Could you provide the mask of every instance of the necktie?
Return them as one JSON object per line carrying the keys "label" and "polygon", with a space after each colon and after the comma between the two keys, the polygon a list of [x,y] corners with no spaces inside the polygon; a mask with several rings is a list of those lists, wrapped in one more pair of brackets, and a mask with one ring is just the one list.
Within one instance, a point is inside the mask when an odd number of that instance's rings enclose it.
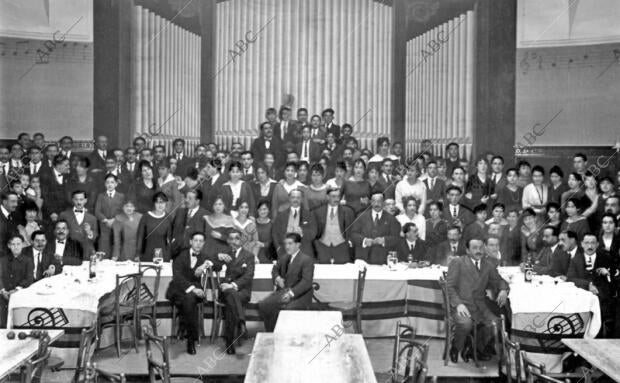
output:
{"label": "necktie", "polygon": [[496,184],[496,178],[497,180],[496,175],[497,174],[493,174],[492,180],[493,184]]}
{"label": "necktie", "polygon": [[286,122],[283,122],[281,131],[282,137],[283,140],[286,134],[287,124]]}
{"label": "necktie", "polygon": [[247,174],[248,176],[248,169],[246,169],[244,171],[246,176]]}
{"label": "necktie", "polygon": [[457,218],[457,207],[455,206],[454,205],[453,210],[452,215],[453,213],[453,218]]}
{"label": "necktie", "polygon": [[434,185],[434,178],[431,178],[430,181],[430,189],[433,189]]}
{"label": "necktie", "polygon": [[330,210],[330,217],[332,220],[335,216],[334,208],[332,207]]}
{"label": "necktie", "polygon": [[304,141],[303,151],[302,156],[302,158],[306,158],[307,156],[307,152],[308,154],[307,148],[308,142],[306,141]]}
{"label": "necktie", "polygon": [[294,211],[293,218],[297,218],[297,209],[294,209]]}
{"label": "necktie", "polygon": [[587,257],[586,264],[586,270],[591,271],[593,268],[592,255],[588,255]]}
{"label": "necktie", "polygon": [[177,160],[181,161],[179,160],[181,160],[181,155],[179,152],[177,155]]}
{"label": "necktie", "polygon": [[455,254],[456,254],[457,250],[457,246],[453,244],[452,246],[451,244],[452,253]]}
{"label": "necktie", "polygon": [[479,260],[475,260],[475,265],[477,270],[479,271],[480,269],[480,262]]}
{"label": "necktie", "polygon": [[410,244],[410,253],[413,253],[414,249],[414,244]]}
{"label": "necktie", "polygon": [[191,219],[192,218],[194,214],[194,210],[192,209],[188,211],[188,217]]}
{"label": "necktie", "polygon": [[120,162],[117,166],[117,175],[120,175],[121,171],[121,167]]}
{"label": "necktie", "polygon": [[111,199],[113,197],[113,193],[112,192],[108,192],[108,195]]}
{"label": "necktie", "polygon": [[374,217],[374,225],[376,226],[378,223],[379,215],[377,212]]}

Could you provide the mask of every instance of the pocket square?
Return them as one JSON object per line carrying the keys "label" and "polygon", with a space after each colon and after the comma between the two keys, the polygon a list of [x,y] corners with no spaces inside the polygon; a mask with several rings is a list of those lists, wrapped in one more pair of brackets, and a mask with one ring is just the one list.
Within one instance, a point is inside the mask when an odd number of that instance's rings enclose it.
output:
{"label": "pocket square", "polygon": [[242,263],[242,268],[247,268],[247,264],[245,262],[243,265]]}

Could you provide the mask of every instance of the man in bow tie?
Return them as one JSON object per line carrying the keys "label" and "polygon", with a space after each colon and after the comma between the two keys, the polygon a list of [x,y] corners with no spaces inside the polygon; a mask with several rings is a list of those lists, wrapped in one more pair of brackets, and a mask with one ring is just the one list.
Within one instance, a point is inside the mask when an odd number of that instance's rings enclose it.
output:
{"label": "man in bow tie", "polygon": [[224,282],[220,284],[221,296],[220,300],[224,303],[225,332],[226,348],[227,354],[235,354],[234,342],[242,336],[247,335],[247,330],[245,324],[245,317],[244,306],[250,301],[252,289],[252,283],[254,275],[255,261],[254,255],[241,247],[241,232],[234,230],[229,233],[227,241],[231,249],[230,254],[222,254],[218,255],[218,260],[214,260],[215,263],[214,270],[219,271],[224,263],[226,266],[226,273],[224,278]]}
{"label": "man in bow tie", "polygon": [[84,208],[87,202],[86,193],[81,190],[77,190],[72,193],[73,208],[63,211],[60,215],[60,220],[67,221],[69,232],[69,237],[74,240],[80,243],[84,252],[88,256],[94,252],[95,248],[95,241],[97,240],[98,224],[96,217]]}

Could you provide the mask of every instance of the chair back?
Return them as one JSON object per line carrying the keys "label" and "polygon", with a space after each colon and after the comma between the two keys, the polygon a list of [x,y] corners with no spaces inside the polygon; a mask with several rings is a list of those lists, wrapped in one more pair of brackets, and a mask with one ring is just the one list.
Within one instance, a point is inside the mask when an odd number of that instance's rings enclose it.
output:
{"label": "chair back", "polygon": [[170,383],[170,365],[169,358],[168,341],[166,337],[160,337],[150,333],[146,327],[142,330],[146,340],[146,354],[149,378],[149,382],[154,383],[158,381],[158,376],[162,383]]}
{"label": "chair back", "polygon": [[106,372],[97,368],[97,364],[89,362],[86,366],[84,383],[98,383],[104,381],[115,383],[126,383],[126,378],[124,373],[118,374],[114,374]]}
{"label": "chair back", "polygon": [[501,334],[500,334],[502,342],[500,349],[499,348],[500,354],[498,360],[500,372],[505,371],[507,383],[512,383],[514,379],[517,383],[521,383],[522,377],[520,346],[518,342],[511,341],[506,330],[506,324],[504,315],[502,314],[500,319],[501,323]]}
{"label": "chair back", "polygon": [[117,323],[120,323],[121,309],[124,308],[131,308],[135,317],[137,314],[137,309],[140,297],[138,292],[141,282],[140,273],[131,273],[133,274],[119,275],[116,276],[116,282],[114,294],[115,300],[114,306]]}
{"label": "chair back", "polygon": [[212,267],[207,267],[203,273],[201,277],[201,284],[202,288],[205,293],[205,302],[219,302],[220,298],[220,278],[219,273],[213,270]]}
{"label": "chair back", "polygon": [[51,340],[47,332],[44,331],[39,338],[39,344],[37,352],[33,359],[26,362],[21,370],[21,383],[40,383],[42,375],[47,366],[47,363],[51,354],[51,350],[48,348]]}
{"label": "chair back", "polygon": [[411,383],[424,382],[428,371],[427,361],[428,357],[428,344],[415,341],[415,329],[411,326],[402,324],[397,321],[391,376],[392,383]]}
{"label": "chair back", "polygon": [[452,321],[450,300],[448,291],[447,278],[447,274],[445,271],[441,277],[440,276],[439,283],[442,294],[442,304],[444,312],[444,320],[446,328],[446,331],[450,331],[452,327]]}
{"label": "chair back", "polygon": [[525,373],[526,380],[528,383],[537,380],[533,377],[532,372],[535,372],[540,375],[546,375],[546,367],[544,363],[539,363],[535,362],[527,356],[526,352],[521,350],[520,352],[521,358],[522,368],[524,369]]}
{"label": "chair back", "polygon": [[[155,305],[158,299],[159,285],[160,287],[161,271],[162,267],[154,265],[141,263],[139,266],[140,282],[139,297],[139,301],[142,306],[149,305]],[[155,274],[155,277],[150,284],[144,281],[151,281],[151,276],[145,279],[145,274]]]}
{"label": "chair back", "polygon": [[86,368],[90,362],[94,351],[94,346],[97,341],[97,325],[95,322],[90,328],[86,329],[82,329],[79,346],[76,367],[74,375],[73,382],[76,383],[81,381],[82,374],[85,374]]}
{"label": "chair back", "polygon": [[356,306],[357,310],[361,310],[365,285],[365,284],[367,269],[365,266],[358,271],[358,276],[356,294]]}
{"label": "chair back", "polygon": [[553,378],[542,373],[537,372],[535,368],[529,367],[527,367],[526,372],[527,377],[527,382],[530,383],[540,382],[555,383],[565,383],[560,380]]}

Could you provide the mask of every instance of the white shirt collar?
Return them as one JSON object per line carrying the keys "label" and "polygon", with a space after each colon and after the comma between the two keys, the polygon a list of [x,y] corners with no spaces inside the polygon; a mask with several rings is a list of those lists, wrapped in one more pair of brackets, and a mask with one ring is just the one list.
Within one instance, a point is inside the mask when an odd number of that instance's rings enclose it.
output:
{"label": "white shirt collar", "polygon": [[374,220],[376,216],[378,220],[382,218],[382,215],[383,211],[377,212],[373,210],[372,211],[372,219]]}
{"label": "white shirt collar", "polygon": [[577,250],[577,246],[574,246],[576,247],[571,250],[567,252],[570,254],[571,258],[573,258],[576,254]]}
{"label": "white shirt collar", "polygon": [[293,254],[292,254],[290,262],[291,264],[292,262],[296,256],[300,253],[300,250],[298,250],[298,251]]}
{"label": "white shirt collar", "polygon": [[558,243],[554,244],[556,245],[551,246],[551,251],[553,254],[558,246]]}
{"label": "white shirt collar", "polygon": [[219,171],[218,173],[217,173],[213,176],[211,178],[211,185],[212,185],[216,182],[220,175]]}
{"label": "white shirt collar", "polygon": [[54,167],[53,171],[56,178],[60,178],[63,177],[63,174],[58,172]]}
{"label": "white shirt collar", "polygon": [[0,209],[2,212],[2,214],[6,217],[4,218],[8,218],[10,213],[6,209],[3,205],[0,205]]}
{"label": "white shirt collar", "polygon": [[412,242],[413,241],[411,241],[408,239],[406,239],[407,245],[409,249],[412,245],[415,246],[417,240]]}

